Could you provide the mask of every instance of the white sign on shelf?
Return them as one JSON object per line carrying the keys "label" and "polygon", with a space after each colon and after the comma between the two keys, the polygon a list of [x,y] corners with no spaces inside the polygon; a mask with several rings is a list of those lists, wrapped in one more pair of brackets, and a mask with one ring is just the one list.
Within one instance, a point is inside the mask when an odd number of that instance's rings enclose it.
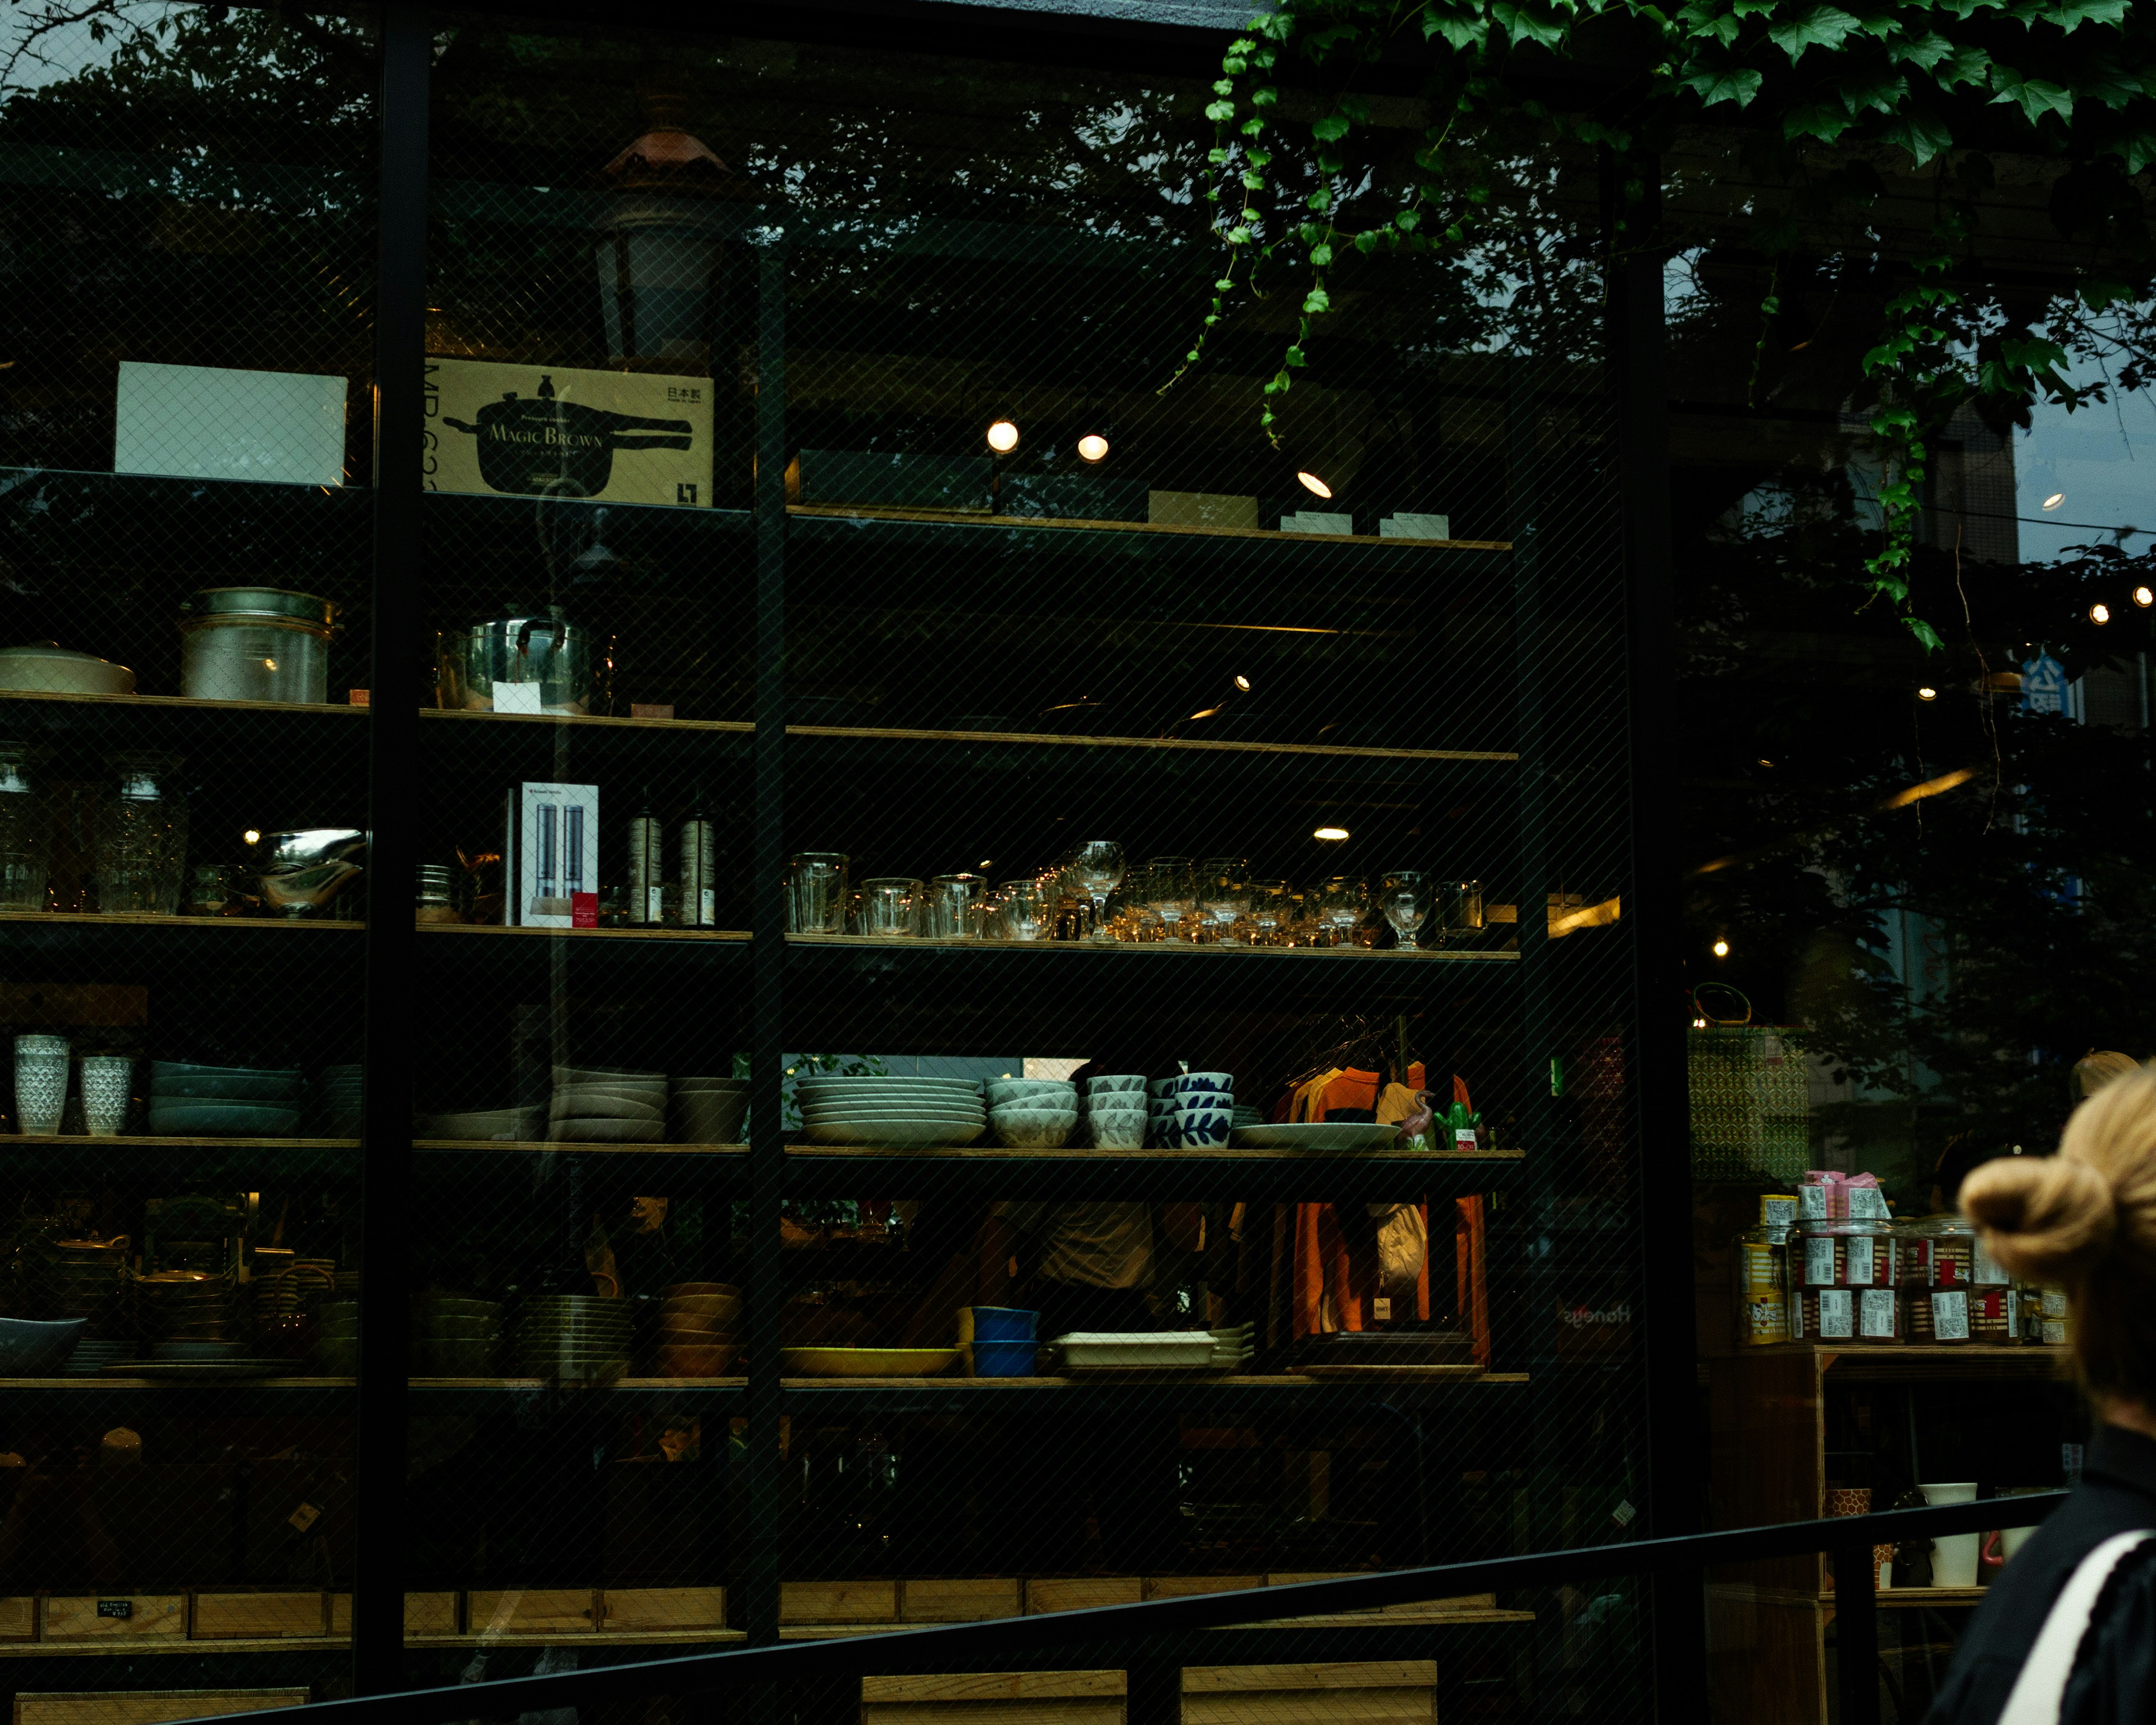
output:
{"label": "white sign on shelf", "polygon": [[122,361],[119,367],[114,469],[117,473],[335,486],[344,482],[347,379],[338,376]]}

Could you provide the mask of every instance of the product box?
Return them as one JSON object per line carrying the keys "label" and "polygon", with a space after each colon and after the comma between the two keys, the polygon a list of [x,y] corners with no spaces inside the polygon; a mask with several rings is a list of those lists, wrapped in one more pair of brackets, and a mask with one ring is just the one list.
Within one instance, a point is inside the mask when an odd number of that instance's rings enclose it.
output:
{"label": "product box", "polygon": [[114,470],[123,473],[325,486],[344,483],[347,382],[345,377],[122,361],[119,367]]}
{"label": "product box", "polygon": [[429,357],[425,364],[426,488],[432,490],[580,499],[627,503],[709,506],[712,500],[712,379]]}
{"label": "product box", "polygon": [[[598,788],[596,785],[526,782],[508,793],[504,855],[505,922],[511,926],[566,928],[595,926],[598,873]],[[578,920],[579,902],[588,920]]]}

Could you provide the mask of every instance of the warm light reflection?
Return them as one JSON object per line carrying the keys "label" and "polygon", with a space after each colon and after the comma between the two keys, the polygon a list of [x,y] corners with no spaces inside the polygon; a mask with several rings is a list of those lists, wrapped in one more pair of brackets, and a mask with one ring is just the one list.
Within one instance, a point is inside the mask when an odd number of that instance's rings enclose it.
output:
{"label": "warm light reflection", "polygon": [[1253,685],[1246,675],[1237,674],[1232,679],[1235,686],[1240,691],[1247,693],[1250,691]]}
{"label": "warm light reflection", "polygon": [[2147,585],[2135,587],[2132,597],[2136,606],[2146,608],[2156,601],[2156,593]]}
{"label": "warm light reflection", "polygon": [[1329,500],[1334,495],[1332,489],[1324,480],[1314,474],[1303,470],[1296,474],[1297,480],[1307,490],[1320,498]]}
{"label": "warm light reflection", "polygon": [[1008,419],[999,419],[988,427],[986,440],[990,449],[998,454],[1008,454],[1016,449],[1019,440],[1019,432],[1015,424]]}
{"label": "warm light reflection", "polygon": [[258,829],[247,829],[243,835],[244,842],[250,846],[259,843],[261,834]]}
{"label": "warm light reflection", "polygon": [[1097,463],[1104,459],[1111,451],[1107,439],[1097,434],[1088,434],[1081,438],[1076,444],[1077,452],[1082,459],[1089,463]]}
{"label": "warm light reflection", "polygon": [[2063,492],[2056,492],[2046,498],[2041,506],[2042,509],[2046,511],[2056,510],[2063,505],[2065,499]]}
{"label": "warm light reflection", "polygon": [[2091,605],[2088,614],[2092,622],[2098,625],[2107,624],[2111,619],[2110,609],[2107,604],[2100,602]]}
{"label": "warm light reflection", "polygon": [[1348,829],[1336,826],[1321,826],[1314,830],[1312,836],[1317,839],[1327,841],[1340,841],[1347,839],[1350,836]]}
{"label": "warm light reflection", "polygon": [[1727,939],[1717,939],[1713,944],[1712,949],[1713,955],[1718,958],[1727,957],[1730,948]]}
{"label": "warm light reflection", "polygon": [[1920,701],[1930,701],[1937,699],[1938,691],[1933,687],[1929,685],[1919,686],[1917,694]]}

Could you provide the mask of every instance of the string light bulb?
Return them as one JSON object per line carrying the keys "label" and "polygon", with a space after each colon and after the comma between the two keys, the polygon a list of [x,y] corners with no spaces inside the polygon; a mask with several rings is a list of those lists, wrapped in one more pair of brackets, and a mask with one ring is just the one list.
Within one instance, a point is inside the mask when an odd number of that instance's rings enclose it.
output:
{"label": "string light bulb", "polygon": [[1334,493],[1327,483],[1317,475],[1306,470],[1299,470],[1296,475],[1297,480],[1304,488],[1321,499],[1331,500]]}
{"label": "string light bulb", "polygon": [[1091,433],[1081,437],[1076,445],[1077,453],[1082,459],[1090,464],[1096,464],[1106,459],[1110,451],[1108,439],[1096,433]]}
{"label": "string light bulb", "polygon": [[985,434],[988,446],[998,454],[1009,454],[1016,449],[1019,441],[1019,431],[1014,423],[1007,418],[999,418],[988,427]]}

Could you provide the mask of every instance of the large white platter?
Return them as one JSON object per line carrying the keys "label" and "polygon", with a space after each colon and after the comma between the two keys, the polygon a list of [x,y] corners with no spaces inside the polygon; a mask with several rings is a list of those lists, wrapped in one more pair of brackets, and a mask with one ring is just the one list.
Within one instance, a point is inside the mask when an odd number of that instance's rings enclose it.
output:
{"label": "large white platter", "polygon": [[1234,1127],[1229,1141],[1235,1147],[1292,1149],[1334,1153],[1373,1150],[1397,1147],[1399,1139],[1397,1127],[1363,1122],[1285,1123]]}

